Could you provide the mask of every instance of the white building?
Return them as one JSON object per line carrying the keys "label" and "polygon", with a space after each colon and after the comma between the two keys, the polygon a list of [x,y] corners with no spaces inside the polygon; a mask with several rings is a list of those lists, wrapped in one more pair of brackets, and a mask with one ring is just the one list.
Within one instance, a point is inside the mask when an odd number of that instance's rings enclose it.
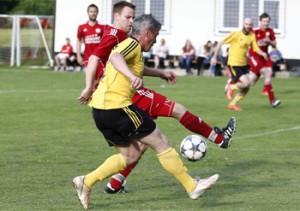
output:
{"label": "white building", "polygon": [[[285,59],[300,60],[300,40],[298,36],[300,32],[300,28],[297,23],[300,18],[300,11],[299,13],[300,2],[296,0],[129,0],[136,5],[136,16],[145,13],[151,13],[164,25],[157,40],[164,38],[170,50],[170,54],[175,55],[180,54],[182,47],[187,39],[191,40],[196,49],[203,45],[207,40],[216,41],[220,40],[231,31],[241,29],[244,17],[251,17],[256,27],[258,23],[258,16],[263,12],[267,12],[272,16],[271,25],[275,30],[277,38],[278,47]],[[77,29],[78,25],[86,22],[88,18],[86,11],[89,4],[94,3],[99,7],[99,12],[98,19],[101,23],[112,24],[112,5],[118,0],[56,0],[55,37],[55,52],[59,51],[61,47],[64,43],[65,37],[70,37],[73,45],[75,48]]]}

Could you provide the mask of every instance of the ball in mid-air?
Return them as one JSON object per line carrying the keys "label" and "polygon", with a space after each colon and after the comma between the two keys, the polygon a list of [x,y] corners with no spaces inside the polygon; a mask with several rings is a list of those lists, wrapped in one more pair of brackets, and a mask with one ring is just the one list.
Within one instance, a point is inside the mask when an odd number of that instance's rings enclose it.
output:
{"label": "ball in mid-air", "polygon": [[183,157],[190,161],[196,161],[200,160],[206,155],[207,149],[207,144],[203,137],[202,137],[199,135],[189,135],[182,140],[180,147],[180,151]]}

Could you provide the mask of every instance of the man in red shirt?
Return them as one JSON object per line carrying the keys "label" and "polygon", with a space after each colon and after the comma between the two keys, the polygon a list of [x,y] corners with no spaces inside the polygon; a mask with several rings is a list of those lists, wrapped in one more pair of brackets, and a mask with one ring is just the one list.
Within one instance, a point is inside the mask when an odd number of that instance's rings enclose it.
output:
{"label": "man in red shirt", "polygon": [[[274,108],[278,106],[281,103],[280,100],[276,99],[271,82],[272,74],[272,62],[269,56],[269,54],[267,59],[265,59],[261,56],[254,52],[252,47],[249,52],[248,62],[250,66],[249,78],[253,86],[260,77],[262,73],[264,77],[264,85],[263,94],[268,95],[270,104]],[[258,45],[262,51],[268,54],[268,46],[276,47],[276,37],[273,29],[269,27],[270,21],[271,19],[268,13],[264,13],[260,15],[260,26],[252,30],[255,34]]]}
{"label": "man in red shirt", "polygon": [[63,69],[66,70],[67,60],[68,59],[72,59],[73,48],[71,44],[70,43],[70,39],[68,38],[66,38],[66,44],[62,46],[60,53],[58,53],[55,57],[55,61],[59,71],[62,67],[61,68],[61,64],[63,65]]}
{"label": "man in red shirt", "polygon": [[[197,116],[191,113],[182,105],[167,99],[167,97],[146,88],[142,88],[136,92],[133,98],[133,103],[146,112],[148,116],[155,119],[159,116],[176,118],[179,122],[192,132],[202,135],[222,148],[229,148],[232,136],[235,131],[236,121],[234,117],[230,118],[227,126],[221,130],[217,127],[213,128],[203,120]],[[110,26],[105,26],[101,42],[100,43],[89,58],[89,60],[86,72],[86,87],[82,92],[78,99],[81,104],[85,104],[89,101],[95,86],[93,82],[95,76],[100,79],[103,75],[103,71],[97,71],[97,66],[100,65],[100,68],[104,69],[110,53],[115,46],[127,38],[127,33],[131,31],[132,22],[126,20],[132,17],[128,17],[120,15],[116,15],[114,21],[114,27]],[[115,193],[123,190],[123,183],[125,179],[136,165],[137,161],[118,174],[114,175],[105,190],[108,193]],[[176,75],[170,71],[162,71],[146,67],[147,71],[152,73],[151,76],[155,75],[169,81],[176,81]],[[113,14],[121,13],[121,8],[115,7],[114,8]]]}
{"label": "man in red shirt", "polygon": [[[99,12],[98,7],[94,4],[90,4],[87,9],[87,12],[89,19],[86,24],[82,24],[78,26],[77,35],[76,51],[77,57],[77,62],[82,66],[88,67],[87,66],[89,57],[92,53],[94,49],[98,46],[101,40],[103,33],[105,25],[100,24],[97,22],[98,10]],[[82,58],[81,52],[82,54],[81,47],[83,42],[84,46],[84,58]],[[101,71],[101,69],[98,70]]]}

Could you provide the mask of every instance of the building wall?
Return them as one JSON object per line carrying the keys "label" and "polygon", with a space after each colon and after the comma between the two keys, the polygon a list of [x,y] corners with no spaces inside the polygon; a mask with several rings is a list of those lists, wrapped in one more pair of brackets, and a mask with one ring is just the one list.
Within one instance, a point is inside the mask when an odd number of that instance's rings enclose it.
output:
{"label": "building wall", "polygon": [[[165,38],[170,50],[170,54],[180,54],[182,47],[187,39],[191,40],[197,50],[208,40],[215,41],[221,40],[225,35],[217,35],[215,32],[215,4],[216,0],[170,0],[171,7],[170,16],[170,25],[169,30],[162,32],[158,37],[157,44],[161,38]],[[100,8],[98,19],[101,23],[106,23],[110,21],[110,12],[112,9],[110,5],[110,0],[56,0],[56,7],[57,5],[56,16],[55,45],[55,51],[59,51],[64,42],[64,37],[70,37],[73,45],[75,48],[76,38],[77,26],[87,21],[87,16],[86,9],[89,4],[94,3]],[[285,23],[285,33],[282,35],[277,37],[278,47],[282,52],[285,58],[294,59],[300,59],[300,41],[297,37],[300,32],[300,28],[297,23],[300,18],[300,14],[297,6],[299,4],[297,0],[285,0],[285,14],[286,18]]]}

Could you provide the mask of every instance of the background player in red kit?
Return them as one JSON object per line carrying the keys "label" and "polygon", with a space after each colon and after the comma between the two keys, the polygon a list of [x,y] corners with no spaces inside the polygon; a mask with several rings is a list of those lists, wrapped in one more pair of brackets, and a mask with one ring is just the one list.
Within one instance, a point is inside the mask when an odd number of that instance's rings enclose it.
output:
{"label": "background player in red kit", "polygon": [[[268,95],[271,106],[275,108],[280,104],[280,100],[276,99],[271,82],[272,74],[272,62],[269,55],[266,60],[261,56],[254,52],[252,48],[250,48],[248,62],[250,66],[249,77],[253,86],[260,77],[261,73],[264,77],[264,86],[263,93]],[[276,47],[276,38],[273,29],[269,27],[270,22],[271,18],[268,13],[264,13],[259,16],[260,21],[260,25],[258,28],[254,28],[253,31],[255,34],[258,45],[260,49],[264,52],[268,54],[268,46]]]}
{"label": "background player in red kit", "polygon": [[[137,92],[133,98],[133,103],[146,112],[150,117],[155,119],[159,116],[170,117],[176,118],[183,125],[188,129],[193,132],[200,134],[215,143],[222,148],[228,148],[230,144],[231,138],[235,130],[236,121],[234,117],[231,118],[227,126],[222,130],[217,127],[213,128],[200,118],[192,114],[182,105],[172,101],[154,91],[143,88]],[[102,68],[104,68],[108,59],[111,50],[119,43],[127,38],[127,33],[130,32],[132,24],[129,20],[131,17],[125,16],[127,7],[132,8],[136,7],[128,2],[122,1],[115,4],[113,9],[114,19],[114,27],[106,26],[100,43],[90,56],[86,72],[86,87],[82,92],[78,99],[80,103],[84,104],[88,102],[91,96],[94,87],[93,80],[95,76],[99,78],[102,76],[102,72],[97,72],[97,67],[98,63]],[[123,190],[122,183],[136,165],[137,162],[128,167],[118,174],[114,175],[105,190],[108,193],[114,193]],[[146,67],[148,72],[152,72],[151,76],[155,75],[164,79],[174,78],[172,79],[176,81],[176,76],[173,72],[167,71],[162,71]]]}
{"label": "background player in red kit", "polygon": [[[78,63],[82,66],[87,66],[89,57],[93,51],[99,44],[101,40],[103,33],[105,25],[100,24],[97,22],[98,10],[99,12],[98,7],[94,4],[90,4],[87,9],[87,12],[89,19],[86,23],[78,26],[77,35],[76,51],[77,55],[77,59]],[[81,53],[82,51],[81,49],[82,43],[84,43],[84,57],[83,59]],[[99,69],[100,72],[103,69]]]}

